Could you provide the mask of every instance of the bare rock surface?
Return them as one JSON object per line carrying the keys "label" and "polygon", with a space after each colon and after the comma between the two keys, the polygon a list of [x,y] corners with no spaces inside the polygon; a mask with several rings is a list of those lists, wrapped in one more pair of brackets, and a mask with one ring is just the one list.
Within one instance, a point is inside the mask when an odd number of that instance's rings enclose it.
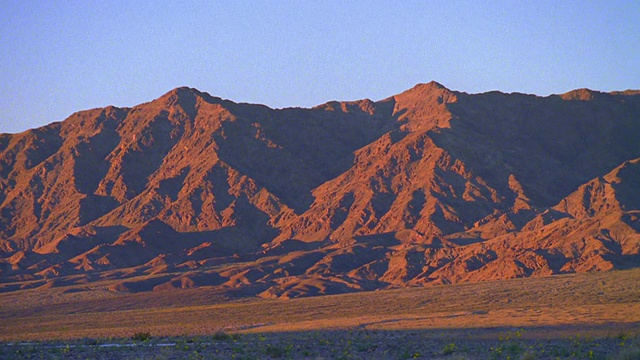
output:
{"label": "bare rock surface", "polygon": [[476,94],[452,91],[433,81],[380,101],[331,102],[309,109],[271,109],[262,105],[238,104],[189,88],[178,88],[153,101],[130,108],[110,107],[77,112],[64,121],[16,134],[0,134],[0,291],[113,279],[112,291],[165,291],[204,286],[265,297],[295,297],[397,287],[442,284],[640,267],[640,93],[636,91],[605,93],[584,89],[546,97],[495,92]]}

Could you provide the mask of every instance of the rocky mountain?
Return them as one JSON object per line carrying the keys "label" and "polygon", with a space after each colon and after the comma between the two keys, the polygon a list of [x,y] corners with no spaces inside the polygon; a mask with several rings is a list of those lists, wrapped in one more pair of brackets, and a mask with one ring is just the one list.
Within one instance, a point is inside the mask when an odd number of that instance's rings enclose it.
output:
{"label": "rocky mountain", "polygon": [[99,282],[116,291],[166,291],[177,288],[211,286],[224,291],[268,297],[292,297],[375,289],[640,267],[640,91],[605,93],[583,89],[546,97],[494,92],[475,94],[452,91],[433,81],[380,101],[331,102],[309,109],[271,109],[262,105],[238,104],[189,88],[178,88],[153,101],[130,108],[109,107],[78,112],[63,121],[17,134],[0,134],[0,291]]}

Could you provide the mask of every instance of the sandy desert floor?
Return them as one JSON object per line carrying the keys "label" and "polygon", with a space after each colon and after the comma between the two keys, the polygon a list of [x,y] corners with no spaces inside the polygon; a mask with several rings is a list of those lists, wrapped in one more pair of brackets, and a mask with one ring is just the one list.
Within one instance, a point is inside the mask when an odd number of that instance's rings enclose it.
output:
{"label": "sandy desert floor", "polygon": [[401,289],[286,300],[235,298],[229,294],[206,288],[132,294],[107,291],[96,284],[89,288],[57,288],[0,293],[1,346],[0,358],[104,358],[158,359],[209,358],[326,358],[385,359],[389,358],[518,359],[592,358],[633,359],[640,357],[640,269],[621,271],[567,275],[459,285]]}

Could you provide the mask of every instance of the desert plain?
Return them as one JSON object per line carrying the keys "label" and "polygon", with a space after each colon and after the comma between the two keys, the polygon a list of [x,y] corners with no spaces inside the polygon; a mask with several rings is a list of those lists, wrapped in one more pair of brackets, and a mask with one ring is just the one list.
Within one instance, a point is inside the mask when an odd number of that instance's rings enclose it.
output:
{"label": "desert plain", "polygon": [[633,359],[640,355],[640,269],[614,271],[414,288],[290,299],[270,299],[237,297],[208,288],[132,293],[110,291],[105,284],[29,290],[0,294],[0,315],[2,319],[0,358],[128,358],[133,359],[180,358],[340,358],[367,359],[371,358],[534,359],[576,358]]}

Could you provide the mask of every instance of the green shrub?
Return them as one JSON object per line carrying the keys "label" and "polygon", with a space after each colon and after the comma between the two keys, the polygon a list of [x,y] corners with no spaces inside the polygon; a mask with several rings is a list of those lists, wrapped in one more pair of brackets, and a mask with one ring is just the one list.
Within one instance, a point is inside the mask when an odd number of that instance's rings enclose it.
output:
{"label": "green shrub", "polygon": [[448,344],[443,348],[442,353],[444,355],[448,355],[452,354],[456,351],[456,347],[454,343],[449,343],[451,344]]}

